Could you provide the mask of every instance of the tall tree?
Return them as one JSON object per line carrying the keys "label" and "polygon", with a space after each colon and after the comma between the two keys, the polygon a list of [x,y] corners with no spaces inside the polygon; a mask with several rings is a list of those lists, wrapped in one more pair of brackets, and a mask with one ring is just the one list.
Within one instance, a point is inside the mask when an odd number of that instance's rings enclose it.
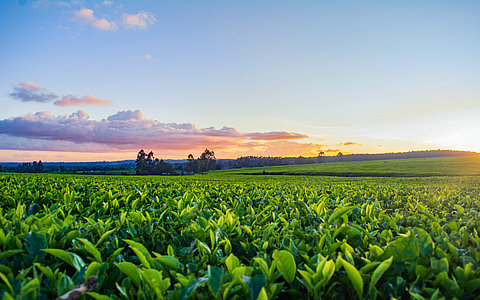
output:
{"label": "tall tree", "polygon": [[149,174],[154,174],[155,164],[154,160],[155,160],[153,151],[150,151],[147,156],[146,161],[146,173]]}
{"label": "tall tree", "polygon": [[146,154],[142,148],[137,155],[137,158],[135,162],[136,166],[136,174],[138,175],[142,175],[146,174]]}
{"label": "tall tree", "polygon": [[189,172],[196,172],[197,168],[197,164],[192,154],[189,154],[187,159],[188,163],[187,161],[186,171]]}
{"label": "tall tree", "polygon": [[142,148],[137,156],[136,163],[136,174],[141,175],[161,175],[168,174],[172,175],[175,174],[175,170],[171,164],[167,163],[160,159],[154,157],[153,151],[150,151],[147,155]]}
{"label": "tall tree", "polygon": [[216,160],[214,152],[208,149],[205,149],[205,150],[201,155],[198,160],[199,161],[198,166],[198,172],[202,172],[210,170],[215,170],[216,168]]}

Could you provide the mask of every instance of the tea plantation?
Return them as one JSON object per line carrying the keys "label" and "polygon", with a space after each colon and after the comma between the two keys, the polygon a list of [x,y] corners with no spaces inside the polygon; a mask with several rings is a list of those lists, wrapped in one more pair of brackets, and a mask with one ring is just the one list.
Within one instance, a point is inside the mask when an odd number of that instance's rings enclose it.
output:
{"label": "tea plantation", "polygon": [[218,174],[181,177],[94,176],[64,175],[3,174],[0,179],[0,296],[4,299],[51,299],[64,295],[90,278],[92,284],[78,291],[83,299],[387,299],[480,299],[480,239],[478,232],[480,221],[480,177],[374,178],[312,177],[271,175],[259,176]]}

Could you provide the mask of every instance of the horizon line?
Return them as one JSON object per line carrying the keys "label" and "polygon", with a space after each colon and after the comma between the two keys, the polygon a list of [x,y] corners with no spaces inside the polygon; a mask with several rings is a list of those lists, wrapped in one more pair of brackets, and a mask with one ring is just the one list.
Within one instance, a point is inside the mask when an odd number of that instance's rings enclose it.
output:
{"label": "horizon line", "polygon": [[[467,154],[478,155],[480,154],[480,152],[466,150],[448,149],[427,149],[423,150],[416,150],[393,152],[371,153],[358,153],[346,152],[344,153],[341,151],[344,156],[359,155],[373,155],[396,154],[401,154],[419,152],[432,152],[436,151],[443,152],[462,152]],[[125,161],[134,161],[137,159],[126,159],[106,161],[107,160],[85,161],[44,161],[40,159],[39,160],[27,161],[0,161],[0,164],[5,163],[29,163],[34,161],[37,162],[42,161],[42,163],[111,163]],[[218,160],[235,160],[244,157],[261,157],[268,158],[266,157],[275,158],[280,158],[284,159],[301,157],[308,158],[313,158],[319,156],[305,156],[299,155],[301,156],[242,156],[234,158],[215,158]],[[187,160],[187,158],[182,158],[178,159],[172,158],[158,158],[164,160],[175,160],[173,161]],[[338,153],[334,155],[325,155],[325,157],[334,157],[338,155]]]}

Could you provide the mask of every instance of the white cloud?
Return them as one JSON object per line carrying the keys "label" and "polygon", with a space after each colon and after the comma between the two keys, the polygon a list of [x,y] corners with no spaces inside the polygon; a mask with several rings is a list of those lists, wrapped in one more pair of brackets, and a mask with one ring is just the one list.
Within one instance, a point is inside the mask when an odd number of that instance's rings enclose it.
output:
{"label": "white cloud", "polygon": [[125,111],[120,111],[117,113],[108,117],[107,120],[112,121],[141,121],[146,119],[144,114],[142,111],[138,110],[133,111],[129,110]]}
{"label": "white cloud", "polygon": [[140,12],[136,14],[131,14],[124,13],[122,16],[122,23],[127,29],[142,30],[147,30],[149,26],[154,25],[157,21],[157,20],[154,15],[148,12]]}

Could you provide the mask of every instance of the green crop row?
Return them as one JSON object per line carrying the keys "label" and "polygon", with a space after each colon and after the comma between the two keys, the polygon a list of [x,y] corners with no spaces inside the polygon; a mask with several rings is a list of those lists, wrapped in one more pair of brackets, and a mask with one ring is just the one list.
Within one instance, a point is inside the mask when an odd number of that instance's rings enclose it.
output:
{"label": "green crop row", "polygon": [[0,176],[0,292],[1,299],[51,299],[65,294],[84,283],[87,278],[93,278],[98,286],[81,297],[87,299],[226,299],[326,298],[349,299],[357,298],[438,299],[442,298],[479,299],[480,287],[479,215],[480,181],[479,177],[410,179],[362,178],[345,179],[320,177],[316,178],[277,176],[250,177],[246,176],[136,177],[6,174]]}

